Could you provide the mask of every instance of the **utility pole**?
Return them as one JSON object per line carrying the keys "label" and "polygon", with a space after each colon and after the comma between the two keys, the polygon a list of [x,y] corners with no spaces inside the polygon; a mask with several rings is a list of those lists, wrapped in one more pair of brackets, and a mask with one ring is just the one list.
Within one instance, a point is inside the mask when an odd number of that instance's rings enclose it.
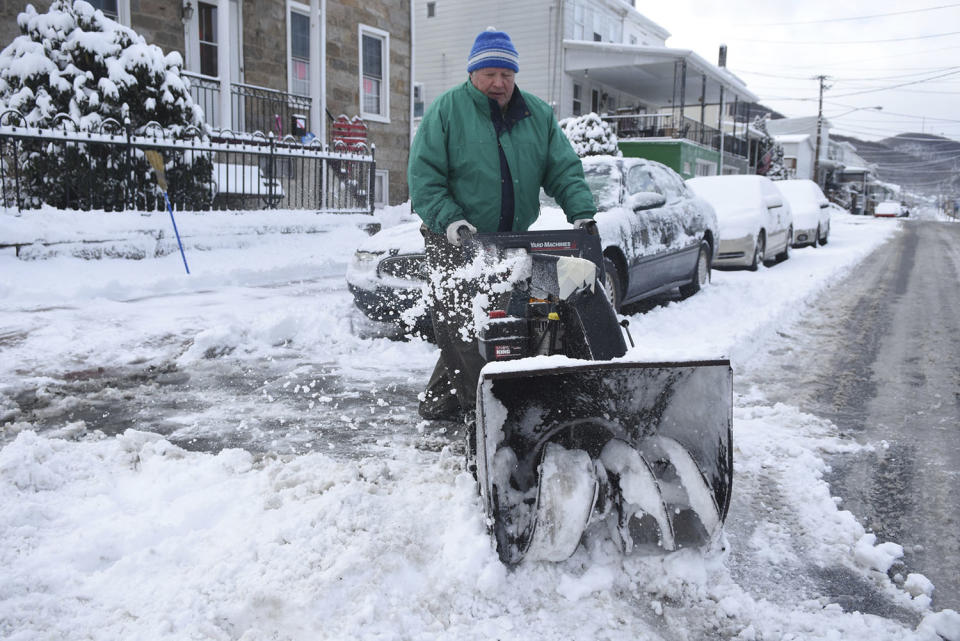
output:
{"label": "utility pole", "polygon": [[820,181],[819,172],[821,145],[821,137],[823,117],[823,96],[824,90],[830,87],[825,85],[825,81],[828,77],[824,75],[820,75],[816,77],[819,81],[819,100],[814,163],[813,174],[814,181],[822,188],[823,186]]}

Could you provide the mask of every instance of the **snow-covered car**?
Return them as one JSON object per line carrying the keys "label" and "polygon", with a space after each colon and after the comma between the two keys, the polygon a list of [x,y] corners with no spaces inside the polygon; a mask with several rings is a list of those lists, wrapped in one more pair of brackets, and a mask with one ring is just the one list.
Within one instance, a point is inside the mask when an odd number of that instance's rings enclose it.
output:
{"label": "snow-covered car", "polygon": [[901,203],[897,201],[882,201],[875,206],[874,213],[874,217],[899,217],[903,215],[903,209]]}
{"label": "snow-covered car", "polygon": [[365,240],[357,249],[346,273],[347,286],[353,295],[355,306],[363,315],[354,317],[355,324],[361,325],[359,333],[374,335],[393,336],[410,332],[432,338],[432,322],[429,315],[429,309],[423,302],[423,285],[426,278],[425,248],[419,219],[385,228]]}
{"label": "snow-covered car", "polygon": [[[717,242],[717,219],[712,207],[689,190],[680,176],[662,164],[644,159],[594,156],[583,159],[584,173],[598,206],[596,218],[605,260],[605,285],[618,310],[624,304],[678,290],[681,296],[691,296],[708,282]],[[424,246],[419,222],[409,222],[384,229],[367,239],[357,250],[347,272],[347,282],[357,307],[369,322],[383,325],[364,325],[365,332],[388,335],[400,328],[401,322],[415,325],[415,330],[430,336],[429,310],[423,302],[422,284],[425,279]],[[551,200],[544,197],[540,216],[532,229],[558,229],[571,228],[563,213]]]}
{"label": "snow-covered car", "polygon": [[794,230],[793,247],[811,246],[815,247],[827,244],[830,230],[830,203],[820,188],[814,181],[807,179],[793,179],[773,182],[789,204],[793,217]]}
{"label": "snow-covered car", "polygon": [[[692,295],[708,282],[717,246],[718,228],[717,217],[712,206],[689,189],[678,174],[661,163],[641,158],[617,158],[610,156],[590,156],[583,159],[584,173],[599,209],[596,217],[605,259],[605,283],[618,311],[622,305],[678,290],[683,297]],[[562,212],[556,209],[543,214],[538,224],[555,221],[554,228],[563,222]]]}
{"label": "snow-covered car", "polygon": [[722,175],[690,178],[686,182],[689,187],[713,206],[719,222],[719,237],[717,254],[713,263],[713,267],[746,267],[755,271],[761,263],[768,265],[788,258],[793,239],[793,221],[790,206],[770,179],[757,175]]}

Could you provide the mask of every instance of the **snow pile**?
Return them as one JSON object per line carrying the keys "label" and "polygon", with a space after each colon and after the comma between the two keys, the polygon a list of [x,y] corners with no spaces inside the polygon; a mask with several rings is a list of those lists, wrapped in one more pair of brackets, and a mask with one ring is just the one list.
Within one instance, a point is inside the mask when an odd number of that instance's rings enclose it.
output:
{"label": "snow pile", "polygon": [[582,116],[566,118],[559,122],[561,128],[571,143],[578,156],[583,157],[595,155],[621,155],[617,142],[617,137],[610,125],[593,112]]}

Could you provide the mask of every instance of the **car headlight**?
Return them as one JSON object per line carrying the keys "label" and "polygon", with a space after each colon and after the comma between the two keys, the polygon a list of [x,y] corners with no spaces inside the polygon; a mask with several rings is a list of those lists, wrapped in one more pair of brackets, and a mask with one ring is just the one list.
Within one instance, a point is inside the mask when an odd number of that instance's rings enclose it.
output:
{"label": "car headlight", "polygon": [[383,276],[388,276],[405,280],[427,280],[427,271],[426,262],[424,254],[404,254],[404,255],[388,257],[383,259],[379,264],[377,268],[378,275]]}
{"label": "car headlight", "polygon": [[382,256],[382,252],[372,252],[359,250],[354,253],[354,259],[355,263],[365,265],[374,263]]}

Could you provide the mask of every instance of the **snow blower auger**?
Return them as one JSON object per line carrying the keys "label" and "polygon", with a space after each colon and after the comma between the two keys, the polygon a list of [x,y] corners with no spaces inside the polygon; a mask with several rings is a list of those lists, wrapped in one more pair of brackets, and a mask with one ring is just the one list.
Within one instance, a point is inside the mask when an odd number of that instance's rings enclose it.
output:
{"label": "snow blower auger", "polygon": [[475,457],[477,479],[502,561],[513,566],[523,559],[561,561],[572,555],[587,531],[612,538],[622,552],[662,553],[685,547],[708,545],[719,532],[728,510],[732,483],[732,371],[728,359],[681,362],[632,362],[627,357],[622,328],[602,287],[603,261],[598,235],[581,230],[476,235],[479,251],[501,257],[525,250],[530,262],[510,290],[491,303],[488,320],[478,328],[478,346],[486,361],[478,385],[475,442],[468,444]]}

